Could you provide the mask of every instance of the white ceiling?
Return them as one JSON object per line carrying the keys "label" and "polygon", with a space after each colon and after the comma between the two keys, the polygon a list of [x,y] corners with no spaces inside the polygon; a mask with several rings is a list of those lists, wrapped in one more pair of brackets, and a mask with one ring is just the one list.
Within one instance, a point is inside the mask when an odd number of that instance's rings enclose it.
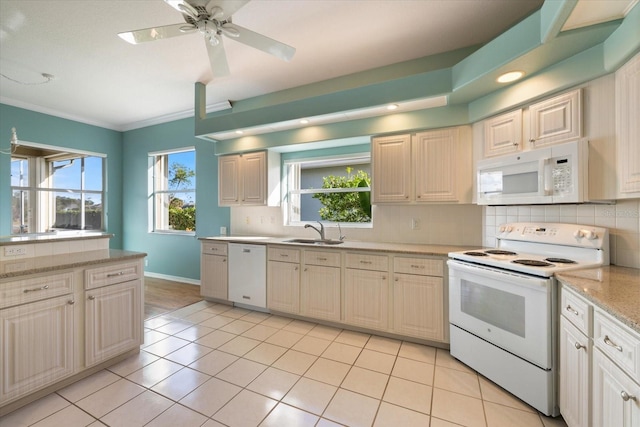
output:
{"label": "white ceiling", "polygon": [[[542,0],[272,0],[253,0],[233,15],[235,23],[295,47],[297,51],[292,61],[287,63],[227,38],[225,45],[231,76],[212,79],[203,38],[198,33],[136,45],[127,44],[116,35],[120,32],[183,22],[181,14],[161,0],[0,0],[0,73],[7,77],[0,77],[0,102],[118,130],[124,130],[192,114],[194,102],[194,82],[207,83],[207,105],[226,100],[239,100],[489,41],[540,7]],[[48,84],[36,84],[45,81],[43,73],[55,76]]]}

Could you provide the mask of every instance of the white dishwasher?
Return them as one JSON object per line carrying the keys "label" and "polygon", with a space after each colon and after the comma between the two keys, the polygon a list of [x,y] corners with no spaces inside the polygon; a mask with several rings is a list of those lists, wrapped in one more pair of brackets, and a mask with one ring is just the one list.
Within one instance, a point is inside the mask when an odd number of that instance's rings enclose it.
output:
{"label": "white dishwasher", "polygon": [[266,308],[266,246],[262,245],[229,243],[228,248],[228,296],[230,301],[240,304],[249,305],[255,307]]}

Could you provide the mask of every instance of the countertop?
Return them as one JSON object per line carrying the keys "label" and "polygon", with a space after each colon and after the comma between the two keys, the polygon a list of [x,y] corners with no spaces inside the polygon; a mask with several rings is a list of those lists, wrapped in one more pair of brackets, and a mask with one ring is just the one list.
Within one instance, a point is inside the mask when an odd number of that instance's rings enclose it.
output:
{"label": "countertop", "polygon": [[208,237],[198,238],[202,241],[218,241],[232,243],[261,244],[265,245],[270,244],[286,245],[315,250],[336,250],[381,251],[420,255],[439,256],[446,256],[451,252],[480,249],[479,246],[432,245],[426,244],[394,243],[353,241],[345,240],[342,244],[334,245],[318,245],[303,243],[286,242],[293,237],[272,237],[250,236],[222,236],[218,237]]}
{"label": "countertop", "polygon": [[4,261],[0,262],[0,279],[4,279],[9,278],[44,272],[74,268],[97,264],[137,259],[145,257],[146,253],[112,249],[99,250],[82,252],[68,254],[38,257],[25,258],[17,260]]}
{"label": "countertop", "polygon": [[71,240],[84,239],[107,238],[113,237],[113,234],[101,232],[81,231],[62,231],[64,232],[50,233],[41,233],[21,235],[0,236],[0,246],[23,244],[38,243]]}
{"label": "countertop", "polygon": [[640,334],[640,269],[612,266],[570,271],[556,274],[556,277],[573,290],[617,319],[621,322]]}

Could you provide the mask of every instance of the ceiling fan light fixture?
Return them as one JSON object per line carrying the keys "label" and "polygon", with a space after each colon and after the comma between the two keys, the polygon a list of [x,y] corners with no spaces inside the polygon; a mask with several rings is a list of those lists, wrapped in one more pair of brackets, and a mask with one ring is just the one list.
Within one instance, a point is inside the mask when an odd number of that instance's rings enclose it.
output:
{"label": "ceiling fan light fixture", "polygon": [[496,80],[499,83],[507,83],[515,81],[523,77],[526,74],[522,71],[510,71],[499,76]]}
{"label": "ceiling fan light fixture", "polygon": [[183,13],[187,15],[196,20],[197,20],[199,14],[197,10],[192,6],[186,2],[182,2],[182,3],[177,4],[178,9]]}

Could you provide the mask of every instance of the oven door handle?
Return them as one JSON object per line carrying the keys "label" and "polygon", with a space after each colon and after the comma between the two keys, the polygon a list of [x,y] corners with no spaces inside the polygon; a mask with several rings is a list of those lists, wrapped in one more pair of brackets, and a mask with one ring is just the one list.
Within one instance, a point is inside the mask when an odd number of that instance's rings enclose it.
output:
{"label": "oven door handle", "polygon": [[482,277],[494,280],[507,281],[511,283],[535,289],[546,289],[548,286],[549,278],[530,276],[506,270],[501,270],[493,268],[470,264],[450,259],[447,263],[450,269],[453,273],[450,272],[449,276],[455,276],[455,271],[459,271],[464,275],[471,275],[477,277]]}

